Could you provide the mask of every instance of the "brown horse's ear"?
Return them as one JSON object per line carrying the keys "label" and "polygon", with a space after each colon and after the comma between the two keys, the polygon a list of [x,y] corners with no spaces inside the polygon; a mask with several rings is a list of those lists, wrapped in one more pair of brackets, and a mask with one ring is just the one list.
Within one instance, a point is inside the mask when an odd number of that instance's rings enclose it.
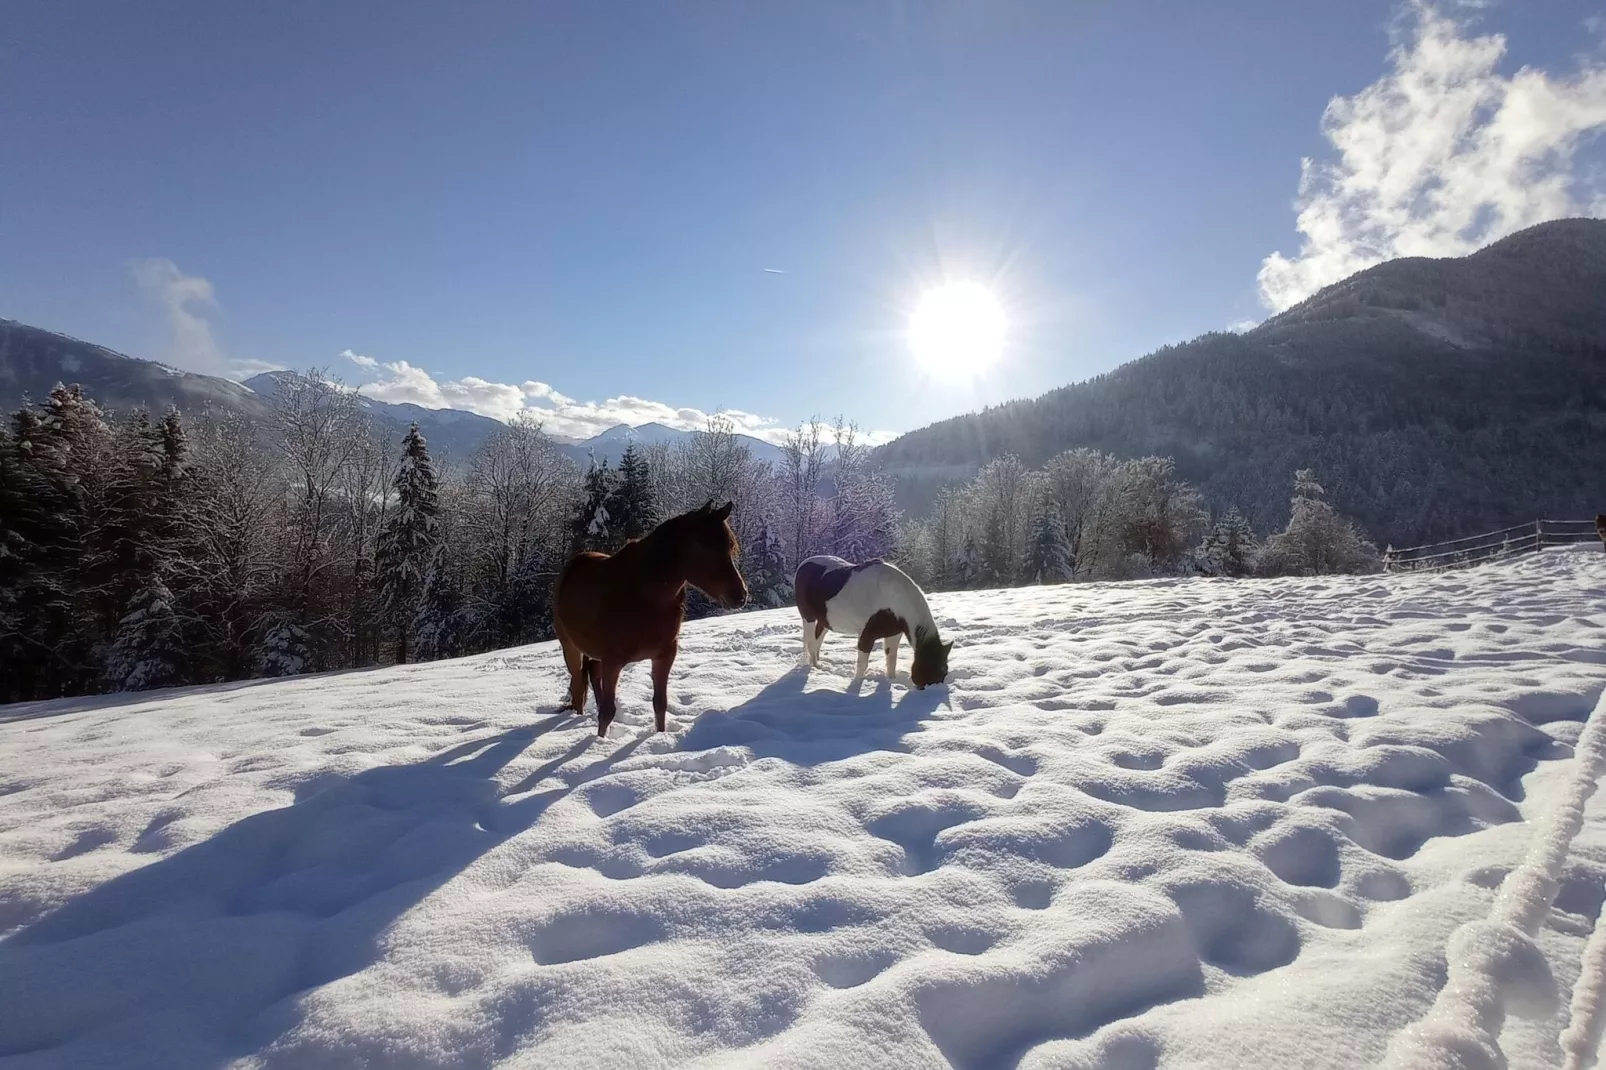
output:
{"label": "brown horse's ear", "polygon": [[714,517],[722,522],[727,519],[731,513],[733,506],[733,502],[728,502],[714,511]]}
{"label": "brown horse's ear", "polygon": [[697,510],[698,513],[710,513],[713,509],[713,499],[709,499],[701,506]]}

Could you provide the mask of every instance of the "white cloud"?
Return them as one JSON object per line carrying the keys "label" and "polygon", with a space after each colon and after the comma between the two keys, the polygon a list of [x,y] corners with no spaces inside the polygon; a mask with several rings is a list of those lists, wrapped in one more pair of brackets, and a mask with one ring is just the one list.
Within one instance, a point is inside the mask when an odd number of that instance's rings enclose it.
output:
{"label": "white cloud", "polygon": [[1251,330],[1258,326],[1263,321],[1252,319],[1245,319],[1229,323],[1226,329],[1232,333],[1241,334]]}
{"label": "white cloud", "polygon": [[262,373],[286,370],[286,366],[278,363],[253,359],[237,359],[230,362],[229,378],[243,380]]}
{"label": "white cloud", "polygon": [[[523,413],[541,421],[549,433],[576,439],[587,439],[621,423],[632,426],[655,423],[684,430],[702,430],[715,413],[691,407],[679,407],[625,394],[600,401],[577,401],[540,381],[528,380],[519,385],[498,383],[471,376],[455,380],[442,380],[406,361],[385,362],[347,350],[339,355],[378,375],[377,380],[361,385],[363,395],[388,403],[411,403],[430,409],[449,408],[467,410],[505,422]],[[770,418],[739,410],[720,410],[738,432],[779,445],[789,428]],[[893,432],[861,432],[860,438],[876,446],[897,436]]]}
{"label": "white cloud", "polygon": [[1460,256],[1523,227],[1559,217],[1606,214],[1606,196],[1597,174],[1579,173],[1577,150],[1586,137],[1606,126],[1606,64],[1599,56],[1583,58],[1571,77],[1524,67],[1508,78],[1496,69],[1507,48],[1504,35],[1471,36],[1466,23],[1423,0],[1412,0],[1403,10],[1390,54],[1391,72],[1352,97],[1334,97],[1323,115],[1323,131],[1339,155],[1335,162],[1302,161],[1297,227],[1303,237],[1296,257],[1275,252],[1264,259],[1258,278],[1262,300],[1273,312],[1289,308],[1324,286],[1395,256]]}
{"label": "white cloud", "polygon": [[129,268],[143,294],[162,308],[167,318],[170,335],[168,351],[164,355],[167,362],[184,369],[212,374],[223,374],[226,370],[223,355],[214,338],[207,315],[218,307],[211,283],[203,277],[184,275],[171,260],[162,258],[131,261]]}

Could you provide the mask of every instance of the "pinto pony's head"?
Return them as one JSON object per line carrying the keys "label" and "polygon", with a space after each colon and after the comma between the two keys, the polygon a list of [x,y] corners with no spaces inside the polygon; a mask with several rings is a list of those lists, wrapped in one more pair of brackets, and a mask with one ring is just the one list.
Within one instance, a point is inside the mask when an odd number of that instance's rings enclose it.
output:
{"label": "pinto pony's head", "polygon": [[746,603],[749,592],[736,564],[740,554],[740,545],[728,522],[732,509],[732,502],[717,507],[710,500],[704,506],[668,521],[664,527],[673,527],[679,561],[687,582],[727,608],[736,609]]}
{"label": "pinto pony's head", "polygon": [[913,660],[910,670],[910,679],[917,689],[924,689],[927,685],[943,683],[948,672],[948,656],[952,646],[952,641],[944,643],[936,631],[918,628],[915,635]]}

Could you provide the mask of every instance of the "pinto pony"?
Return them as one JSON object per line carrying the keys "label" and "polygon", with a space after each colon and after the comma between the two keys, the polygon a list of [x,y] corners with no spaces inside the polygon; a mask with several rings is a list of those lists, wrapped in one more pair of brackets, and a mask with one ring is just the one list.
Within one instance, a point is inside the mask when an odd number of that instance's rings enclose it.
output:
{"label": "pinto pony", "polygon": [[594,692],[598,711],[598,737],[605,737],[616,712],[616,686],[624,665],[650,658],[656,731],[665,730],[668,676],[677,653],[688,583],[730,609],[744,604],[748,590],[736,566],[740,546],[728,523],[731,503],[716,508],[711,501],[700,508],[663,522],[642,538],[631,541],[613,555],[585,551],[572,557],[559,576],[554,599],[554,625],[571,679],[569,708],[583,713],[588,679]]}
{"label": "pinto pony", "polygon": [[821,643],[827,630],[857,636],[859,652],[856,677],[865,676],[870,652],[878,638],[884,640],[887,677],[894,676],[899,642],[907,636],[915,649],[909,677],[917,689],[945,681],[950,643],[942,642],[926,599],[918,585],[896,566],[878,559],[856,565],[835,556],[814,556],[799,564],[794,583],[796,603],[803,620],[803,643],[811,666],[817,667]]}

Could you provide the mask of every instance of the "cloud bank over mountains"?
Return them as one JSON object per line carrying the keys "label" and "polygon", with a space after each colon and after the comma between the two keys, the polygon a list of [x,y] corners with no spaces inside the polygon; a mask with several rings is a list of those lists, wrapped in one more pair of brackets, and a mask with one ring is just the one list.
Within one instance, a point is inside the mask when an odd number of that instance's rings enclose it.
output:
{"label": "cloud bank over mountains", "polygon": [[[429,409],[457,408],[505,421],[524,413],[541,421],[549,433],[584,440],[620,424],[635,426],[653,422],[684,430],[703,430],[714,413],[692,407],[679,407],[630,395],[619,395],[600,402],[573,399],[544,382],[529,379],[519,384],[500,383],[473,376],[453,380],[440,378],[406,361],[383,361],[348,349],[340,355],[372,379],[361,383],[363,395],[388,403],[412,403]],[[789,428],[775,419],[728,408],[717,413],[732,422],[735,431],[779,445]],[[891,433],[871,433],[872,442],[890,441]]]}

